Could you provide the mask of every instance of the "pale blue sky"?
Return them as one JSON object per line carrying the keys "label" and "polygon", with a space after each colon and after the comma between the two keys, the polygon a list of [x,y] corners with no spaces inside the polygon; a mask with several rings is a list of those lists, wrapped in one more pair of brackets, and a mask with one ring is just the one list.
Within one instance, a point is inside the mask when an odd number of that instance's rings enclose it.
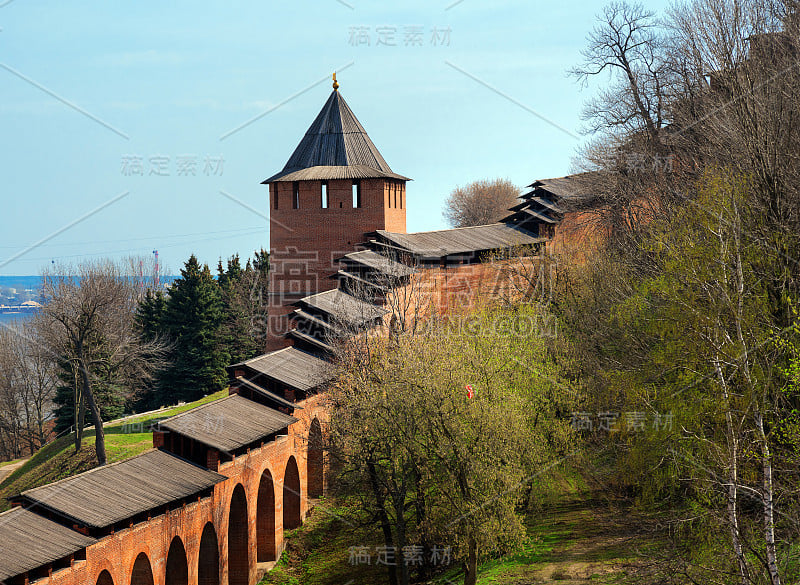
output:
{"label": "pale blue sky", "polygon": [[[0,174],[3,194],[0,221],[0,274],[35,274],[50,261],[76,261],[97,256],[149,255],[158,248],[163,262],[174,272],[192,252],[211,264],[236,252],[246,256],[268,244],[267,191],[260,181],[281,169],[331,91],[330,72],[340,68],[341,92],[394,171],[415,179],[408,187],[408,230],[415,231],[443,228],[442,203],[452,187],[482,178],[505,177],[522,186],[536,179],[567,174],[579,141],[581,103],[590,95],[564,73],[575,64],[602,3],[586,1],[540,2],[501,0],[410,0],[400,3],[371,0],[313,0],[290,2],[135,2],[0,0]],[[54,237],[10,261],[35,243],[57,233]],[[646,5],[661,10],[668,2],[660,0]]]}

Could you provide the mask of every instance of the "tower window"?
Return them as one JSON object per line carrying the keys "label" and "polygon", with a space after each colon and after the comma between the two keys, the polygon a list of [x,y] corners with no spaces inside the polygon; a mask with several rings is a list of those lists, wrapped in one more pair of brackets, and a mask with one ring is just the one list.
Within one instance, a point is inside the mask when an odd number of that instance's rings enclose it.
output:
{"label": "tower window", "polygon": [[321,184],[321,207],[326,210],[329,206],[328,195],[328,183],[324,181]]}
{"label": "tower window", "polygon": [[393,182],[392,187],[393,197],[394,201],[393,203],[393,207],[396,208],[398,207],[397,202],[398,204],[397,197],[397,184]]}
{"label": "tower window", "polygon": [[403,201],[404,187],[403,185],[399,185],[399,192],[400,204],[400,208],[402,209],[404,205]]}
{"label": "tower window", "polygon": [[293,209],[299,209],[300,205],[299,194],[299,182],[293,182]]}
{"label": "tower window", "polygon": [[278,210],[278,189],[276,184],[275,187],[273,191],[273,203],[274,209]]}
{"label": "tower window", "polygon": [[361,194],[360,181],[354,181],[352,185],[352,204],[353,208],[362,208]]}

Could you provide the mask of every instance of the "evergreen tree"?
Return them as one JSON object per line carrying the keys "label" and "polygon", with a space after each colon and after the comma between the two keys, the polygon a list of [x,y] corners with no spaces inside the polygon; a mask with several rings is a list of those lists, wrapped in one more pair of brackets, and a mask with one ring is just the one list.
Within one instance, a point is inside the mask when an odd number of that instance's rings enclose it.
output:
{"label": "evergreen tree", "polygon": [[[148,341],[164,340],[168,337],[165,328],[165,319],[167,303],[167,296],[161,291],[147,290],[144,297],[139,301],[135,317],[135,321],[142,338]],[[131,397],[129,407],[134,412],[142,412],[159,407],[162,400],[161,381],[163,374],[159,374],[152,384],[140,390]]]}
{"label": "evergreen tree", "polygon": [[166,312],[167,300],[162,291],[157,291],[147,290],[144,297],[139,304],[136,315],[136,322],[144,339],[152,340],[164,334],[164,317]]}
{"label": "evergreen tree", "polygon": [[223,291],[229,289],[241,280],[244,272],[241,266],[239,254],[236,254],[227,261],[227,268],[223,268],[222,260],[220,259],[218,263],[218,276],[217,281]]}
{"label": "evergreen tree", "polygon": [[76,413],[76,404],[79,404],[76,394],[76,388],[79,388],[78,382],[67,361],[60,360],[60,370],[58,376],[60,383],[57,388],[53,400],[53,413],[55,417],[55,431],[58,435],[70,429],[77,424],[78,418],[85,416],[85,411]]}
{"label": "evergreen tree", "polygon": [[224,386],[226,378],[225,366],[229,363],[230,357],[226,347],[219,343],[218,331],[224,315],[221,289],[206,265],[201,266],[196,257],[192,255],[181,271],[181,277],[172,284],[163,314],[163,331],[173,344],[171,351],[171,363],[160,376],[159,387],[160,401],[165,404],[181,400],[191,401],[219,390]]}
{"label": "evergreen tree", "polygon": [[[220,343],[228,352],[233,362],[239,362],[253,357],[259,353],[262,344],[258,334],[263,328],[261,323],[266,312],[262,299],[261,291],[265,284],[264,263],[257,254],[255,263],[248,261],[245,268],[241,267],[239,256],[235,255],[227,261],[227,267],[223,268],[222,261],[218,265],[218,281],[222,294],[224,310],[224,318],[220,330]],[[254,263],[262,270],[255,268]],[[267,254],[262,249],[261,254]]]}
{"label": "evergreen tree", "polygon": [[254,357],[262,350],[266,319],[269,260],[268,252],[262,249],[242,267],[238,254],[231,257],[224,265],[221,259],[217,267],[217,279],[193,256],[186,262],[181,278],[175,281],[166,295],[159,291],[148,291],[140,302],[136,314],[136,323],[143,338],[150,341],[164,340],[171,344],[167,368],[163,370],[152,387],[134,397],[132,409],[138,411],[154,408],[181,400],[192,400],[222,387],[227,377],[223,366]]}
{"label": "evergreen tree", "polygon": [[[255,303],[262,309],[265,315],[268,304],[267,296],[269,291],[269,273],[270,267],[269,254],[264,248],[254,253],[252,264],[253,273],[256,277],[254,285],[251,289],[251,300]],[[250,265],[250,261],[248,261],[248,268]]]}

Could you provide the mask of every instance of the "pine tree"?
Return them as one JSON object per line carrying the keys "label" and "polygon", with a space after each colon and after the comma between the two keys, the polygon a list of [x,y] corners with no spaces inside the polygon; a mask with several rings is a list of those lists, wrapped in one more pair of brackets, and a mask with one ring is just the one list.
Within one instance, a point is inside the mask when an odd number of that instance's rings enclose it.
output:
{"label": "pine tree", "polygon": [[71,429],[78,424],[78,417],[85,418],[85,411],[76,413],[76,405],[78,402],[76,394],[78,386],[78,382],[67,361],[61,360],[59,364],[60,368],[58,375],[60,382],[53,398],[53,413],[55,417],[55,431],[58,436]]}
{"label": "pine tree", "polygon": [[[269,261],[269,252],[263,249],[254,253],[254,257],[252,261],[252,267],[255,280],[251,290],[251,298],[266,314],[266,309],[268,305],[269,279],[270,262]],[[248,261],[248,268],[251,262]]]}
{"label": "pine tree", "polygon": [[163,331],[173,344],[171,352],[171,364],[160,376],[159,391],[161,402],[168,403],[180,400],[190,401],[220,390],[226,381],[225,367],[230,359],[226,346],[219,343],[218,333],[223,317],[223,306],[221,289],[213,277],[207,265],[201,265],[193,254],[181,271],[181,277],[171,285],[163,316]]}
{"label": "pine tree", "polygon": [[[265,275],[248,260],[246,267],[242,269],[238,254],[227,260],[227,268],[223,268],[222,261],[218,265],[218,281],[222,294],[224,309],[224,317],[220,332],[220,343],[227,349],[232,361],[237,362],[251,358],[259,353],[262,343],[258,333],[263,330],[264,306],[261,299],[261,291],[265,281]],[[264,265],[257,253],[255,262],[260,268]],[[261,254],[267,254],[262,250]]]}
{"label": "pine tree", "polygon": [[[164,340],[168,337],[165,328],[165,319],[167,303],[167,298],[162,291],[147,290],[144,297],[140,300],[136,311],[135,322],[143,339],[149,341]],[[158,374],[152,384],[140,389],[130,400],[130,409],[134,412],[142,412],[159,407],[163,401],[161,387],[161,378],[163,374]]]}
{"label": "pine tree", "polygon": [[164,334],[164,317],[166,312],[167,300],[163,292],[157,291],[147,290],[144,297],[139,303],[136,315],[136,322],[144,338],[150,340],[154,339]]}
{"label": "pine tree", "polygon": [[218,276],[217,281],[223,291],[230,288],[237,282],[241,280],[244,271],[241,266],[239,254],[236,254],[227,261],[227,269],[223,268],[222,260],[220,259],[218,263]]}

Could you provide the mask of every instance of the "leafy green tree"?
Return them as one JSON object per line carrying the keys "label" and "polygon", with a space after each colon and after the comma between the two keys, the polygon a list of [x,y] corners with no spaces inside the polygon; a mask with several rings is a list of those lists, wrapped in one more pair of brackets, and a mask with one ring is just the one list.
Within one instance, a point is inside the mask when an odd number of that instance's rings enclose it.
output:
{"label": "leafy green tree", "polygon": [[[367,349],[362,338],[340,350],[341,377],[331,395],[333,407],[330,424],[334,453],[342,463],[341,481],[360,488],[364,509],[381,528],[386,546],[398,551],[407,546],[446,542],[463,563],[465,585],[475,585],[479,559],[508,552],[521,542],[525,532],[517,508],[527,493],[528,477],[566,452],[572,441],[569,420],[558,413],[568,412],[573,399],[571,390],[559,382],[558,368],[548,357],[547,342],[527,327],[538,311],[530,307],[511,310],[488,310],[474,314],[462,321],[419,327],[414,334],[398,333],[388,338],[373,337]],[[412,579],[408,567],[399,562],[397,567],[387,567],[391,584],[405,585]]]}
{"label": "leafy green tree", "polygon": [[[688,208],[675,218],[656,226],[646,248],[663,259],[663,274],[647,283],[650,298],[659,302],[653,324],[668,344],[659,344],[662,352],[674,358],[670,362],[695,373],[694,388],[685,398],[704,414],[704,424],[683,423],[691,437],[682,444],[692,445],[691,454],[682,453],[684,467],[718,470],[716,482],[726,491],[725,516],[740,583],[745,585],[759,569],[747,560],[747,548],[762,549],[771,584],[781,585],[776,550],[774,454],[775,443],[771,435],[772,422],[781,418],[780,371],[781,356],[775,343],[785,334],[774,327],[767,291],[755,268],[765,263],[778,265],[757,238],[748,237],[762,221],[749,205],[753,184],[745,177],[729,173],[708,176],[700,185],[696,203],[703,213]],[[741,498],[750,497],[754,488],[762,509],[763,531],[761,537],[749,536],[744,525]],[[751,477],[760,477],[755,486],[748,486]],[[706,453],[705,461],[696,462],[694,457]]]}
{"label": "leafy green tree", "polygon": [[[771,307],[770,283],[759,277],[785,261],[774,254],[772,244],[752,235],[762,230],[764,217],[750,205],[754,183],[747,177],[727,171],[710,172],[696,187],[691,203],[678,208],[673,216],[651,222],[640,235],[639,253],[649,268],[638,272],[611,255],[589,268],[588,305],[579,307],[570,320],[587,356],[587,372],[598,409],[648,412],[652,416],[669,413],[675,424],[648,433],[621,431],[606,440],[617,463],[617,479],[636,490],[641,502],[661,505],[668,501],[675,516],[703,517],[703,523],[681,522],[680,541],[704,545],[685,549],[694,581],[722,570],[728,581],[742,584],[766,582],[776,585],[782,582],[781,550],[791,539],[793,527],[776,514],[776,502],[783,501],[796,482],[790,470],[795,460],[795,441],[788,439],[796,424],[791,405],[796,398],[791,357],[796,355],[797,327],[780,328]],[[708,548],[714,551],[714,569],[704,568]]]}

